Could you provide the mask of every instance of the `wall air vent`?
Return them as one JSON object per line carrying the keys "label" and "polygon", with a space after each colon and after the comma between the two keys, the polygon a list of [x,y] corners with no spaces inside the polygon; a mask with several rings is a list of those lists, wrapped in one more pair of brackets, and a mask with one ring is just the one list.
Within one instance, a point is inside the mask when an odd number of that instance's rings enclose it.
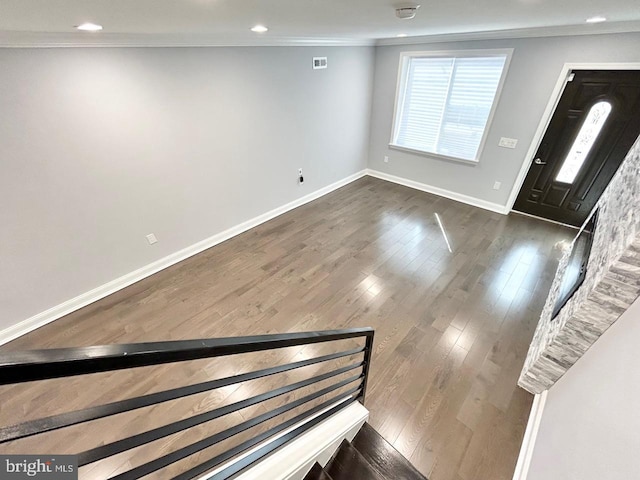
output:
{"label": "wall air vent", "polygon": [[327,67],[327,57],[313,57],[313,69],[326,69]]}

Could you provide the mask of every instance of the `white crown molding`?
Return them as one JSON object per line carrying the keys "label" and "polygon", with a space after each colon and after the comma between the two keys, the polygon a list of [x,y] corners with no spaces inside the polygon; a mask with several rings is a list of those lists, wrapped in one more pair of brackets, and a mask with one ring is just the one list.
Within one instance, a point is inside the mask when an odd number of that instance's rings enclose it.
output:
{"label": "white crown molding", "polygon": [[62,303],[0,331],[0,345],[4,344],[90,304],[154,274],[265,222],[327,194],[366,175],[366,169],[342,179],[284,205],[235,226],[167,256]]}
{"label": "white crown molding", "polygon": [[606,22],[598,24],[587,24],[516,29],[483,31],[477,32],[438,34],[397,38],[378,39],[375,46],[404,45],[438,43],[466,41],[511,39],[541,37],[549,37],[606,34],[640,32],[640,21],[627,21],[625,22]]}
{"label": "white crown molding", "polygon": [[367,169],[366,174],[373,177],[391,182],[443,197],[480,208],[505,215],[509,213],[509,209],[503,205],[487,201],[466,195],[444,189],[412,180],[371,169]]}
{"label": "white crown molding", "polygon": [[258,36],[203,34],[134,34],[101,32],[96,34],[81,32],[36,32],[4,31],[0,32],[0,48],[60,48],[83,47],[222,47],[295,46],[376,46],[423,44],[481,40],[492,40],[526,38],[623,33],[640,32],[640,21],[625,21],[623,22],[607,22],[599,24],[587,24],[456,33],[435,34],[397,38],[372,39],[349,37],[281,37],[269,35]]}
{"label": "white crown molding", "polygon": [[61,48],[84,47],[226,47],[289,46],[374,46],[376,41],[372,39],[317,37],[280,37],[267,35],[249,37],[245,36],[177,34],[125,34],[101,32],[97,33],[74,32],[68,33],[22,32],[11,32],[5,31],[0,33],[0,48]]}

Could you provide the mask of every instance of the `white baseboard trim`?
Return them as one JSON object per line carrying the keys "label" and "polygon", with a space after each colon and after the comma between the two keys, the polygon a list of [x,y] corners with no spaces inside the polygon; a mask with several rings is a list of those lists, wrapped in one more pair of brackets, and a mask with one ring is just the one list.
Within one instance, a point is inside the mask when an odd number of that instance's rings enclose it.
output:
{"label": "white baseboard trim", "polygon": [[483,200],[473,197],[426,184],[375,170],[367,169],[366,174],[370,176],[433,194],[463,203],[505,215],[509,214],[509,208],[503,205]]}
{"label": "white baseboard trim", "polygon": [[526,480],[527,478],[537,436],[543,413],[548,391],[543,391],[541,394],[535,395],[520,451],[516,466],[514,473],[513,480]]}
{"label": "white baseboard trim", "polygon": [[291,202],[242,223],[158,260],[109,282],[0,331],[0,346],[105,297],[190,257],[287,212],[312,201],[352,182],[366,175],[366,170],[363,170],[324,187]]}

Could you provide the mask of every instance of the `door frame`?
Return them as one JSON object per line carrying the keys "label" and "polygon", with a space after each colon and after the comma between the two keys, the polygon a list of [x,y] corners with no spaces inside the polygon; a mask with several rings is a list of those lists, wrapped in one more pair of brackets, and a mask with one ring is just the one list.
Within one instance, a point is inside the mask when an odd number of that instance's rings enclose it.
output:
{"label": "door frame", "polygon": [[571,70],[640,70],[640,62],[619,62],[607,63],[597,62],[595,63],[565,63],[562,68],[560,74],[533,138],[525,157],[508,199],[506,207],[506,213],[513,211],[514,204],[531,166],[535,155],[540,145],[566,86],[568,77]]}

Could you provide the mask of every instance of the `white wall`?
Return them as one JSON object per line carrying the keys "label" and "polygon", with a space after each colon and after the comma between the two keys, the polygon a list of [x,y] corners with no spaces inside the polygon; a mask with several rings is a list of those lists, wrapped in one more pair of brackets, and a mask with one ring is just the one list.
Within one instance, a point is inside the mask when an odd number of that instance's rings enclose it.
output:
{"label": "white wall", "polygon": [[563,377],[549,390],[535,446],[527,480],[621,480],[640,478],[640,411],[638,407],[640,396],[640,356],[637,349],[640,344],[640,299],[632,305]]}
{"label": "white wall", "polygon": [[[625,34],[481,41],[377,47],[376,54],[373,109],[372,113],[369,168],[499,205],[506,205],[511,190],[564,63],[583,62],[640,62],[640,33]],[[471,165],[394,150],[388,147],[391,134],[400,53],[404,51],[431,51],[494,48],[515,48],[502,93],[479,164]],[[519,139],[519,143],[514,150],[497,147],[501,136]],[[492,190],[495,180],[502,183],[500,191]],[[390,163],[382,162],[385,155],[390,157]]]}
{"label": "white wall", "polygon": [[[0,330],[174,252],[366,168],[374,55],[371,47],[268,47],[260,48],[134,48],[0,49]],[[312,56],[328,55],[328,70],[311,70]],[[144,236],[153,231],[160,242],[149,247]],[[304,168],[305,185],[297,185],[297,168]]]}

